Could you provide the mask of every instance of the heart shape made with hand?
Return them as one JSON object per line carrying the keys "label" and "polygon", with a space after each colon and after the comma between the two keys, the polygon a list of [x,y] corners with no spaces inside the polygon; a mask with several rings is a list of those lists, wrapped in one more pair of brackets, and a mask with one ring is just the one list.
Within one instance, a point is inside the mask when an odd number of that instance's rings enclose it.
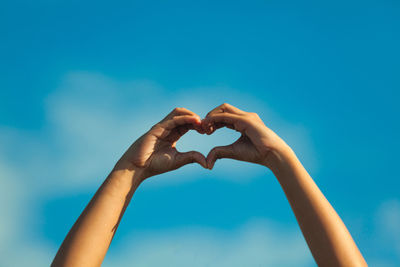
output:
{"label": "heart shape made with hand", "polygon": [[192,150],[197,151],[206,156],[214,147],[221,146],[229,145],[236,141],[240,137],[240,133],[231,130],[226,128],[222,128],[216,131],[209,135],[204,134],[200,134],[194,130],[189,131],[178,140],[176,147],[178,150],[183,152]]}
{"label": "heart shape made with hand", "polygon": [[[199,133],[209,135],[214,133],[218,129],[225,127],[235,130],[230,132],[234,134],[241,133],[240,137],[236,140],[225,146],[216,146],[211,149],[206,158],[200,152],[192,150],[188,152],[179,154],[182,163],[198,162],[200,164],[207,167],[208,169],[212,169],[217,159],[222,158],[229,158],[266,165],[268,165],[269,157],[272,148],[271,144],[281,144],[283,141],[272,131],[267,127],[256,113],[248,112],[243,111],[229,104],[222,104],[209,112],[202,121],[198,115],[184,108],[176,109],[162,121],[169,119],[171,124],[176,131],[175,138],[172,145],[174,148],[178,140],[182,137],[190,130],[195,130]],[[231,141],[224,136],[225,143]],[[206,161],[204,165],[204,158]]]}
{"label": "heart shape made with hand", "polygon": [[[119,162],[127,162],[139,168],[144,168],[144,177],[148,177],[176,169],[182,166],[190,163],[197,162],[205,168],[212,169],[217,159],[224,158],[228,158],[260,164],[267,166],[271,149],[276,145],[281,146],[283,141],[267,127],[263,123],[256,113],[245,112],[228,104],[224,104],[209,112],[203,120],[198,115],[191,111],[184,108],[176,108],[163,119],[152,127],[149,131],[138,139],[125,153],[121,158]],[[201,153],[192,149],[187,152],[180,152],[175,148],[178,141],[191,130],[194,130],[201,134],[211,135],[218,129],[225,127],[235,131],[225,130],[214,136],[218,146],[210,146],[207,148],[212,148],[206,157]],[[180,141],[180,147],[193,148],[193,144],[198,145],[197,149],[202,150],[207,149],[205,145],[211,143],[205,141],[199,142],[194,138],[196,133],[192,132],[184,140],[184,142]],[[228,143],[226,146],[220,144]],[[236,139],[239,133],[240,137]]]}

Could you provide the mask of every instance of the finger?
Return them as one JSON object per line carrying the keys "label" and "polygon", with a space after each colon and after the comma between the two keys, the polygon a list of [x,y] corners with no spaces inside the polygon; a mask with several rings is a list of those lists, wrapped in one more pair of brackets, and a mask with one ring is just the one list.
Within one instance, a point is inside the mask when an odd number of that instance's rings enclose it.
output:
{"label": "finger", "polygon": [[192,124],[187,125],[187,128],[190,130],[195,130],[199,133],[202,134],[206,133],[205,132],[201,124],[201,121],[200,124],[190,125]]}
{"label": "finger", "polygon": [[213,133],[218,129],[225,127],[232,129],[234,129],[234,127],[233,125],[221,122],[217,122],[213,124],[212,123],[208,123],[208,126],[203,126],[203,123],[202,125],[203,129],[204,133],[207,133],[209,135]]}
{"label": "finger", "polygon": [[243,129],[244,131],[244,117],[239,115],[227,113],[217,113],[219,114],[214,114],[209,116],[202,120],[202,126],[208,135],[212,133],[216,130],[215,125],[219,127],[228,126],[226,127],[232,128],[238,131],[242,132]]}
{"label": "finger", "polygon": [[213,129],[214,131],[221,128],[226,127],[231,129],[235,129],[233,127],[233,125],[220,122],[217,122],[213,124]]}
{"label": "finger", "polygon": [[162,136],[160,136],[161,140],[162,138],[163,140],[171,143],[172,147],[176,147],[176,144],[179,139],[191,129],[193,129],[193,126],[189,124],[185,124],[185,125],[178,126],[172,130],[167,130],[163,129],[164,133],[164,137]]}
{"label": "finger", "polygon": [[166,121],[176,116],[185,115],[194,115],[198,116],[197,114],[185,108],[180,107],[176,107],[160,122],[162,122]]}
{"label": "finger", "polygon": [[[194,124],[196,125],[191,124],[187,124],[183,126],[178,126],[180,127],[184,127],[188,129],[189,130],[196,130],[199,134],[203,134],[205,133],[203,127],[201,125],[201,121],[200,124]],[[182,134],[181,135],[181,136],[186,133],[186,132]]]}
{"label": "finger", "polygon": [[221,125],[218,127],[214,127],[214,123],[207,122],[206,118],[219,114],[224,114],[241,115],[245,114],[245,112],[229,104],[225,103],[221,105],[210,111],[202,122],[202,126],[205,131],[208,135],[212,134],[215,130],[224,126],[227,126],[225,121],[225,125]]}
{"label": "finger", "polygon": [[[185,108],[178,108],[180,107],[176,108],[171,112],[171,116],[174,117],[174,116],[187,115],[192,115],[198,117],[200,120],[200,117],[195,113]],[[191,126],[190,129],[194,129],[195,130],[201,134],[204,134],[204,129],[200,126],[202,125],[194,124],[192,128]]]}
{"label": "finger", "polygon": [[178,107],[173,110],[173,114],[174,116],[181,115],[197,115],[196,113],[192,112],[192,111],[182,107]]}
{"label": "finger", "polygon": [[196,115],[183,115],[181,116],[176,116],[166,121],[161,123],[161,125],[164,129],[169,130],[171,130],[179,126],[186,125],[184,124],[189,124],[195,126],[200,127],[201,123],[200,117]]}
{"label": "finger", "polygon": [[183,126],[178,126],[176,129],[177,132],[179,137],[183,136],[185,134],[191,129],[193,129],[193,126],[191,125],[181,125]]}
{"label": "finger", "polygon": [[230,113],[239,115],[244,114],[245,114],[245,112],[227,103],[225,103],[215,108],[208,113],[206,117],[213,114],[224,113]]}
{"label": "finger", "polygon": [[232,143],[231,145],[214,147],[208,154],[206,159],[207,165],[207,167],[211,170],[214,166],[215,162],[217,159],[226,158],[238,159],[233,148]]}
{"label": "finger", "polygon": [[195,130],[201,134],[204,134],[204,132],[200,125],[184,124],[185,125],[177,126],[174,130],[170,131],[167,132],[169,132],[168,139],[171,143],[172,141],[172,146],[174,147],[176,146],[176,142],[185,134],[190,130]]}
{"label": "finger", "polygon": [[191,151],[187,152],[178,152],[178,153],[175,158],[176,160],[176,168],[179,168],[187,164],[193,163],[195,162],[201,165],[202,167],[207,168],[206,158],[200,153],[196,151]]}

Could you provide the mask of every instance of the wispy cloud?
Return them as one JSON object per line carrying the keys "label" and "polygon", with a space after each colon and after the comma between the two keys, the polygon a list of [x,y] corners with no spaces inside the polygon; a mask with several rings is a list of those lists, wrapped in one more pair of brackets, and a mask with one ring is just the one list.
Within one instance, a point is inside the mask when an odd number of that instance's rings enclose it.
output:
{"label": "wispy cloud", "polygon": [[126,266],[130,265],[145,266],[172,266],[176,267],[185,266],[219,266],[223,267],[242,266],[311,266],[315,265],[311,255],[298,229],[292,229],[288,227],[284,227],[263,219],[252,219],[237,229],[231,230],[224,230],[200,227],[187,227],[158,231],[152,231],[148,233],[135,233],[128,237],[116,247],[112,249],[106,259],[104,266]]}
{"label": "wispy cloud", "polygon": [[[61,173],[51,179],[64,188],[79,186],[95,185],[99,183],[99,177],[103,177],[126,148],[138,137],[149,129],[152,125],[160,120],[175,107],[184,107],[189,108],[203,117],[213,108],[224,102],[232,103],[246,110],[258,112],[263,118],[268,118],[267,125],[273,125],[302,158],[311,170],[318,169],[313,154],[313,147],[308,134],[301,126],[292,124],[284,120],[272,111],[261,101],[251,96],[228,87],[220,87],[216,86],[182,89],[172,93],[152,81],[131,81],[119,82],[100,74],[85,72],[74,72],[67,75],[55,92],[48,97],[46,110],[49,123],[47,130],[48,142],[43,145],[52,147],[44,150],[52,153],[58,153],[52,164]],[[205,154],[214,146],[229,144],[240,136],[229,129],[211,136],[200,136],[192,132],[183,137],[177,146],[180,150],[184,151],[196,149]],[[233,181],[243,181],[242,177],[244,173],[256,175],[266,171],[256,166],[244,163],[223,160],[217,163],[214,173]],[[175,182],[179,179],[163,179],[162,183]],[[182,171],[189,170],[193,167],[186,167]]]}
{"label": "wispy cloud", "polygon": [[376,240],[380,247],[386,247],[390,246],[392,248],[386,252],[392,254],[391,256],[396,258],[400,263],[400,200],[396,199],[389,199],[381,204],[375,215],[375,220],[376,228],[375,232],[377,233]]}
{"label": "wispy cloud", "polygon": [[[305,145],[304,154],[313,159],[311,146],[306,132],[297,126],[285,121],[268,109],[261,101],[228,87],[199,87],[179,90],[172,94],[156,83],[148,80],[132,81],[117,81],[103,75],[89,72],[70,72],[61,82],[59,86],[45,101],[46,122],[41,131],[32,132],[2,127],[0,133],[0,194],[2,217],[0,224],[0,248],[3,256],[0,263],[6,266],[25,266],[30,258],[29,265],[34,266],[48,265],[56,249],[45,240],[30,233],[38,221],[37,210],[45,199],[77,190],[95,189],[103,180],[117,159],[132,142],[177,106],[187,107],[203,117],[213,108],[224,102],[229,102],[246,110],[258,112],[262,117],[268,118],[268,123],[279,129],[279,133],[287,136],[289,144],[301,147]],[[303,242],[297,234],[286,236],[287,229],[276,230],[276,235],[267,229],[269,225],[257,223],[226,234],[216,229],[179,229],[157,233],[149,233],[140,240],[141,245],[135,257],[139,258],[140,266],[149,266],[158,265],[151,253],[150,248],[155,246],[174,262],[183,266],[195,256],[199,266],[243,266],[244,261],[257,266],[259,262],[272,263],[287,259],[287,263],[309,263],[309,255]],[[249,177],[264,173],[266,169],[246,163],[223,160],[216,164],[215,169],[211,172],[198,166],[186,166],[172,174],[166,174],[165,179],[155,179],[149,186],[164,186],[169,184],[182,183],[188,179],[186,173],[194,171],[204,172],[205,175],[228,179],[233,182],[249,182]],[[215,145],[224,145],[233,141],[240,135],[229,130],[222,130],[212,136],[201,136],[191,133],[184,137],[177,147],[183,151],[197,149],[205,154]],[[173,240],[180,255],[185,255],[182,259],[171,252],[169,240]],[[294,261],[282,256],[288,245],[294,253]],[[24,253],[29,257],[19,257],[15,252]],[[116,257],[110,256],[114,261],[118,261]],[[283,240],[277,237],[284,236]]]}
{"label": "wispy cloud", "polygon": [[34,192],[30,191],[29,184],[22,181],[21,179],[24,175],[11,167],[4,158],[0,158],[0,209],[1,213],[0,228],[0,253],[2,256],[0,259],[0,266],[45,266],[50,264],[54,248],[43,239],[36,237],[32,230],[32,224],[35,224],[35,213],[32,209],[35,199]]}

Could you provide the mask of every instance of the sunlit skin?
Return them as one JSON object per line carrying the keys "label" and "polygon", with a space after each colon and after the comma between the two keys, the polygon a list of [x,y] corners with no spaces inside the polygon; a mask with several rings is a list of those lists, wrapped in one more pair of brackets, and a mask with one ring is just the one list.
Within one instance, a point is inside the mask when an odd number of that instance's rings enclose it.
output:
{"label": "sunlit skin", "polygon": [[194,113],[184,108],[176,108],[161,121],[152,127],[153,128],[134,142],[121,158],[117,164],[115,169],[123,169],[126,164],[131,165],[131,168],[140,168],[142,171],[142,179],[176,169],[186,164],[196,162],[206,168],[206,164],[205,157],[199,152],[193,151],[182,153],[177,151],[176,144],[180,137],[190,130],[193,129],[202,134],[204,133],[201,123],[200,117]]}
{"label": "sunlit skin", "polygon": [[[292,150],[283,140],[264,124],[257,114],[243,111],[228,104],[223,104],[208,113],[202,121],[196,114],[182,107],[174,110],[131,145],[120,159],[80,216],[66,237],[55,257],[52,266],[100,266],[103,260],[120,221],[135,191],[142,182],[152,176],[173,170],[190,163],[197,163],[205,168],[212,169],[217,159],[228,158],[264,165],[272,171],[282,187],[296,217],[300,227],[315,260],[319,266],[368,266],[344,224],[302,165]],[[190,130],[195,130],[201,134],[211,134],[220,127],[227,127],[241,133],[241,137],[231,145],[212,148],[206,158],[200,153],[193,151],[182,153],[177,151],[175,146],[180,137]]]}

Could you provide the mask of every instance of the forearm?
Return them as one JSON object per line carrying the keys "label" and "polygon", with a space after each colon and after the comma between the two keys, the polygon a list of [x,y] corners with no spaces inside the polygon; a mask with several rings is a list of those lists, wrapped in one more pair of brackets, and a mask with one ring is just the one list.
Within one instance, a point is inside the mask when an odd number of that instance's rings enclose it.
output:
{"label": "forearm", "polygon": [[120,221],[131,199],[133,194],[139,185],[141,180],[139,172],[132,169],[114,169],[109,175],[84,210],[68,234],[60,248],[51,266],[100,266],[104,258],[113,237]]}
{"label": "forearm", "polygon": [[192,151],[183,153],[176,151],[175,144],[184,133],[193,128],[202,133],[200,116],[184,108],[175,108],[172,112],[133,143],[118,161],[113,170],[101,186],[80,216],[68,234],[60,248],[51,266],[100,266],[103,260],[120,221],[135,191],[141,182],[151,176],[177,169],[186,164],[197,162],[206,168],[206,160],[203,155],[198,152]]}
{"label": "forearm", "polygon": [[338,215],[304,168],[291,149],[286,149],[277,160],[277,163],[273,171],[284,191],[296,217],[303,234],[314,257],[319,266],[365,266],[367,265],[346,227]]}

